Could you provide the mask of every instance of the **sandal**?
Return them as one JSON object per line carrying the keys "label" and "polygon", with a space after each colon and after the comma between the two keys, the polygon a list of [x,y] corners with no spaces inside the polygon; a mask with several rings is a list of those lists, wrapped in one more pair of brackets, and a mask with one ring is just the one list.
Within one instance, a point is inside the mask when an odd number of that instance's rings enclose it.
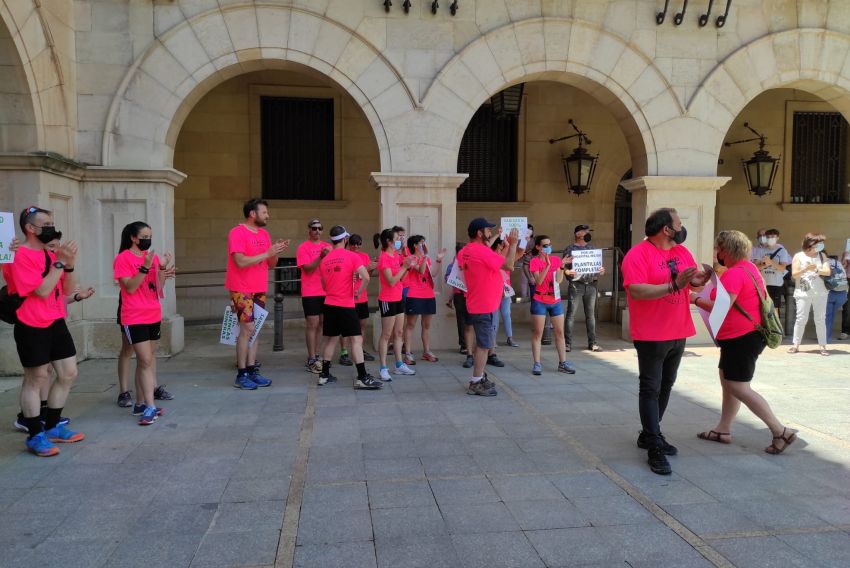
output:
{"label": "sandal", "polygon": [[799,351],[798,346],[795,345],[788,349],[788,353],[793,354],[797,353]]}
{"label": "sandal", "polygon": [[[731,444],[731,437],[731,433],[727,432],[719,432],[711,430],[707,432],[701,432],[697,434],[698,438],[703,440],[726,444]],[[723,436],[729,436],[730,438],[728,441],[724,441],[721,437]]]}
{"label": "sandal", "polygon": [[830,354],[828,350],[824,348],[820,350],[820,355],[823,356],[829,356]]}
{"label": "sandal", "polygon": [[[787,427],[783,427],[782,435],[773,437],[770,446],[766,447],[764,451],[769,454],[774,455],[778,455],[784,452],[786,448],[797,439],[797,431],[792,429],[790,435],[786,436]],[[775,445],[777,440],[781,440],[785,443],[781,448]]]}

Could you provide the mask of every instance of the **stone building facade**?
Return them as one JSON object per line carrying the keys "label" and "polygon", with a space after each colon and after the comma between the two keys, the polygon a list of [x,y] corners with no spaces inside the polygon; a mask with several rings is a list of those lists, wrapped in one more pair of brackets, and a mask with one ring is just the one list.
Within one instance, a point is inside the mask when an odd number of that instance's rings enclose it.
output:
{"label": "stone building facade", "polygon": [[[98,290],[98,300],[72,306],[70,315],[81,356],[114,355],[117,290],[110,275],[120,227],[134,219],[151,223],[158,250],[173,250],[182,270],[223,269],[227,229],[240,221],[240,202],[262,193],[260,99],[271,96],[333,99],[334,200],[273,200],[271,232],[276,237],[303,239],[306,219],[318,215],[327,227],[338,222],[367,238],[382,227],[400,224],[426,235],[433,247],[452,247],[473,216],[525,215],[558,243],[568,244],[574,224],[589,223],[602,247],[614,245],[617,200],[631,194],[632,242],[639,241],[645,213],[660,206],[676,206],[689,229],[688,243],[698,259],[710,262],[713,236],[719,228],[779,227],[793,253],[806,230],[823,231],[835,253],[850,234],[847,182],[837,203],[798,202],[793,193],[795,111],[850,113],[850,0],[732,0],[725,25],[715,25],[727,2],[716,2],[705,27],[698,22],[709,2],[691,2],[679,26],[673,21],[683,2],[673,1],[662,25],[655,19],[664,3],[653,0],[460,0],[454,15],[447,0],[432,14],[432,1],[413,0],[408,12],[398,0],[388,10],[380,0],[0,0],[0,210],[15,211],[34,203],[56,211],[58,227],[83,245],[80,275]],[[498,202],[458,202],[458,156],[466,130],[479,108],[503,89],[522,83],[525,87],[518,125],[515,199]],[[570,117],[592,136],[600,160],[591,193],[579,197],[567,192],[559,159],[572,148],[547,143],[569,132]],[[171,288],[165,302],[165,353],[181,350],[184,321],[216,317],[226,301],[221,288],[195,289],[177,294]],[[760,198],[749,194],[739,163],[754,151],[754,144],[724,147],[724,142],[748,137],[744,121],[766,133],[768,152],[783,159],[772,193]],[[17,365],[4,354],[1,372]],[[0,340],[11,341],[10,328],[1,328]]]}

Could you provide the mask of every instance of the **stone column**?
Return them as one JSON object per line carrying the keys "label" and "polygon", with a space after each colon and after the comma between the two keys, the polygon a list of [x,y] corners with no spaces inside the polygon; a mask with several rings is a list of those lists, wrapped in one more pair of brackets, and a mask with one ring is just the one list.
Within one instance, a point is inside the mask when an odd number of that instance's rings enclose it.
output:
{"label": "stone column", "polygon": [[[652,211],[665,207],[675,208],[688,232],[687,240],[685,245],[691,252],[697,262],[711,264],[712,260],[715,232],[716,192],[732,178],[727,177],[651,176],[645,176],[621,182],[622,186],[632,193],[632,243],[635,244],[644,238],[643,230],[646,219]],[[696,307],[692,306],[691,310],[698,336],[688,341],[695,344],[712,343]],[[628,315],[626,310],[623,319],[623,337],[628,339]]]}
{"label": "stone column", "polygon": [[[457,189],[469,174],[411,173],[384,173],[378,172],[371,175],[371,180],[381,192],[381,229],[397,225],[405,227],[408,235],[421,234],[427,239],[432,260],[441,248],[447,248],[446,259],[441,267],[437,267],[438,275],[435,279],[437,299],[437,314],[432,321],[431,338],[433,349],[451,348],[457,346],[457,336],[454,319],[454,312],[446,308],[445,302],[449,297],[441,273],[454,256]],[[414,352],[421,353],[421,343],[417,337],[413,342]],[[374,329],[379,335],[380,329],[379,320],[373,319]]]}

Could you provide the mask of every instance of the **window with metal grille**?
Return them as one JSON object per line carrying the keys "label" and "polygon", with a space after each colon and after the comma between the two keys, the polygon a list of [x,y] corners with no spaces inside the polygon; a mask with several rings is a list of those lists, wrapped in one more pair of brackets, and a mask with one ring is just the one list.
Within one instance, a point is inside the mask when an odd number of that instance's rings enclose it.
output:
{"label": "window with metal grille", "polygon": [[847,145],[847,122],[839,112],[795,112],[793,123],[793,144],[791,198],[792,203],[848,203],[848,193],[846,179]]}
{"label": "window with metal grille", "polygon": [[311,200],[331,200],[335,199],[334,144],[334,118],[333,99],[278,97],[261,97],[262,197],[270,199]]}
{"label": "window with metal grille", "polygon": [[517,117],[496,118],[491,105],[483,105],[474,115],[462,139],[458,160],[458,172],[470,174],[458,190],[458,201],[473,202],[507,202],[516,201],[517,191]]}

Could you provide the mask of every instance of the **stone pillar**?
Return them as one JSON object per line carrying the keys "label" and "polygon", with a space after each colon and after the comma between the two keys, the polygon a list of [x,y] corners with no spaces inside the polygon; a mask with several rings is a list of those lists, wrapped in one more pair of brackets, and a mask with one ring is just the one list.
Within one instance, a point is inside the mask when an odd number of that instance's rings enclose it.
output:
{"label": "stone pillar", "polygon": [[[426,237],[432,259],[441,248],[447,248],[446,261],[437,269],[440,273],[454,256],[457,189],[469,174],[409,173],[384,173],[378,172],[371,175],[371,180],[381,192],[381,229],[397,225],[405,227],[408,235],[420,234]],[[453,311],[447,309],[444,302],[449,298],[442,275],[438,274],[435,283],[437,299],[437,314],[432,321],[431,338],[433,348],[440,349],[457,347],[457,336]],[[421,344],[417,337],[414,341],[414,352],[421,352]],[[380,333],[380,323],[373,328]]]}
{"label": "stone pillar", "polygon": [[[665,207],[675,208],[688,232],[687,240],[685,245],[691,252],[697,262],[711,264],[712,260],[715,232],[716,192],[732,178],[728,177],[649,176],[644,176],[621,182],[622,186],[632,193],[632,240],[634,245],[644,238],[643,230],[646,219],[652,211]],[[712,343],[696,308],[692,306],[691,310],[698,336],[688,341],[695,344]],[[623,323],[623,337],[628,340],[628,314],[624,312]]]}

